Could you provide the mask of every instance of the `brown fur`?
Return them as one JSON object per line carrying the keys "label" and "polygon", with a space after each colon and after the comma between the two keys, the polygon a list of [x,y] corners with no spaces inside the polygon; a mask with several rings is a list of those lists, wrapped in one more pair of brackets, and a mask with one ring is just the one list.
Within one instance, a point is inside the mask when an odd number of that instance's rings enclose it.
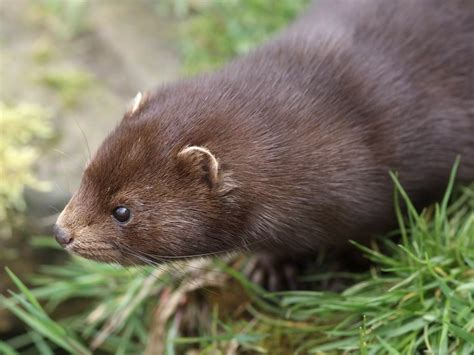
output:
{"label": "brown fur", "polygon": [[[81,185],[58,221],[58,227],[72,235],[74,240],[67,248],[84,256],[105,261],[142,262],[144,258],[159,260],[240,249],[247,249],[285,255],[308,254],[322,246],[345,246],[350,239],[363,240],[371,234],[384,232],[395,226],[392,197],[393,188],[388,171],[398,171],[401,182],[417,205],[422,206],[438,197],[443,191],[456,156],[461,154],[460,181],[474,181],[474,7],[472,1],[418,0],[382,1],[366,0],[361,2],[338,1],[320,1],[295,23],[271,41],[218,71],[167,85],[145,95],[134,111],[129,111],[120,124],[106,139],[85,171]],[[132,218],[128,224],[118,224],[111,216],[113,209],[123,204],[132,210]],[[211,155],[201,150],[182,151],[191,146],[204,147]]]}

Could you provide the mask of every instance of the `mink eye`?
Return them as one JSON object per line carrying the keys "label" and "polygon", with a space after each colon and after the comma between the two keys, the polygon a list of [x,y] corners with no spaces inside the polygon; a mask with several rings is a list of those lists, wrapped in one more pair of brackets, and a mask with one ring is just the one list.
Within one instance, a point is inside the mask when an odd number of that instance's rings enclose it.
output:
{"label": "mink eye", "polygon": [[115,220],[121,223],[125,223],[126,222],[130,219],[131,213],[129,209],[123,206],[119,206],[114,209],[112,215]]}

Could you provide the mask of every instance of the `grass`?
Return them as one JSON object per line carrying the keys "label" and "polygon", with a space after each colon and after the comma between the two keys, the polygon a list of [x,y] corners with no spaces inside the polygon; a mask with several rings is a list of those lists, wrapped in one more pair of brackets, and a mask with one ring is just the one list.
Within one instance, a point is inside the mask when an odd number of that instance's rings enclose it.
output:
{"label": "grass", "polygon": [[[201,259],[157,269],[145,268],[126,269],[73,258],[64,266],[45,266],[41,274],[30,279],[34,285],[30,290],[7,268],[8,273],[18,289],[7,298],[2,296],[1,303],[19,317],[30,329],[25,334],[0,344],[5,353],[54,353],[60,348],[73,353],[87,354],[97,351],[122,354],[137,353],[152,347],[168,354],[179,354],[190,349],[199,349],[200,353],[240,351],[277,353],[336,353],[357,351],[366,354],[447,353],[472,354],[474,350],[474,187],[465,187],[453,197],[454,168],[444,199],[421,213],[417,212],[393,175],[396,191],[395,197],[400,225],[398,232],[399,244],[392,238],[378,238],[371,248],[356,246],[374,263],[368,272],[357,274],[316,274],[308,279],[352,277],[350,285],[340,292],[322,291],[298,291],[270,293],[249,282],[242,273],[242,259],[224,262],[218,259]],[[408,208],[406,217],[399,208],[400,198]],[[71,308],[79,299],[81,308]],[[38,239],[47,247],[51,242]]]}

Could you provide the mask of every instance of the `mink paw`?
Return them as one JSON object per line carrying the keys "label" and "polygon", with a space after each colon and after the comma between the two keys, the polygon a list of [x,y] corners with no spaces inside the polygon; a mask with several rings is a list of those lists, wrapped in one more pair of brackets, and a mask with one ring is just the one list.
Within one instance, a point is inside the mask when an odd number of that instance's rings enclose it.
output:
{"label": "mink paw", "polygon": [[300,266],[294,260],[286,258],[280,258],[269,255],[256,255],[251,258],[245,267],[244,272],[251,281],[270,291],[293,290],[298,289],[297,275],[298,277]]}

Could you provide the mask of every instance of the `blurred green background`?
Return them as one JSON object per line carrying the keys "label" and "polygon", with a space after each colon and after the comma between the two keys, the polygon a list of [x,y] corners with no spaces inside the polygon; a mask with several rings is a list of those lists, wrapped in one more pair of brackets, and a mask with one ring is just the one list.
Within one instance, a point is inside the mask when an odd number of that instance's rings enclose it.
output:
{"label": "blurred green background", "polygon": [[[314,290],[271,294],[250,283],[241,272],[246,259],[200,260],[157,268],[147,267],[123,269],[115,265],[104,265],[69,256],[57,247],[50,233],[51,225],[79,183],[83,167],[106,135],[119,121],[126,107],[135,94],[180,77],[216,68],[235,56],[245,53],[283,27],[305,8],[306,0],[0,0],[0,294],[0,353],[43,354],[79,353],[118,354],[200,354],[381,353],[402,354],[418,352],[471,354],[474,350],[474,186],[458,187],[450,203],[451,185],[443,202],[420,213],[411,209],[407,218],[400,216],[400,229],[392,233],[402,238],[401,246],[389,240],[383,241],[382,254],[377,241],[365,252],[375,265],[363,273],[339,272],[326,262],[323,254],[315,261],[317,270],[303,279]],[[400,185],[397,190],[409,205]]]}

